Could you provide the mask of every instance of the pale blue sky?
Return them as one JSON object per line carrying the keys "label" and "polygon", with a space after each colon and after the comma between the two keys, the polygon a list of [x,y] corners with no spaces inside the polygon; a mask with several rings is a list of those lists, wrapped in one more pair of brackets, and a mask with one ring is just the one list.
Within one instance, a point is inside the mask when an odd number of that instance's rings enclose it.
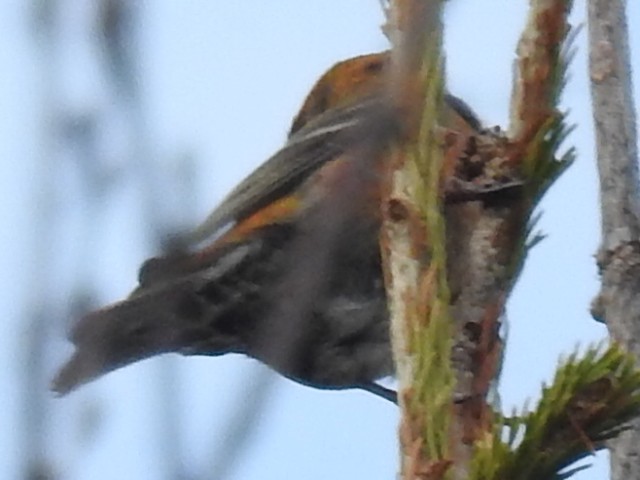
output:
{"label": "pale blue sky", "polygon": [[[202,218],[224,193],[283,143],[290,120],[316,77],[337,60],[387,47],[380,30],[382,14],[376,0],[245,0],[233,2],[202,0],[147,0],[143,7],[141,79],[155,150],[164,154],[192,151],[199,163],[197,212],[190,221]],[[599,241],[597,194],[586,65],[585,30],[577,40],[578,51],[563,102],[578,127],[568,141],[579,149],[577,162],[551,190],[541,205],[544,214],[539,226],[549,237],[533,251],[508,306],[509,342],[500,391],[505,409],[522,404],[526,398],[536,398],[541,382],[551,376],[559,356],[578,345],[604,338],[605,328],[590,319],[588,305],[598,286],[593,256]],[[65,399],[50,401],[56,445],[51,454],[66,479],[162,479],[159,435],[158,370],[170,365],[179,371],[184,459],[201,474],[225,440],[227,416],[242,402],[245,383],[256,380],[255,362],[237,357],[149,361],[118,371]],[[0,434],[0,478],[16,478],[19,466],[19,398],[16,362],[20,362],[24,336],[23,315],[33,266],[28,255],[33,186],[37,156],[38,104],[43,83],[38,79],[39,64],[28,28],[27,0],[0,0],[0,72],[0,179],[0,213],[9,227],[0,231],[0,264],[4,273],[0,290],[0,396],[3,406]],[[363,392],[318,392],[278,378],[251,443],[227,479],[261,479],[394,478],[397,463],[396,408]],[[472,106],[488,126],[506,123],[514,45],[525,18],[525,0],[451,0],[447,16],[448,87]],[[109,206],[99,230],[101,258],[96,258],[97,282],[104,290],[104,302],[121,298],[134,286],[138,264],[151,253],[140,249],[139,211],[132,211],[135,198],[132,185],[125,185],[119,203]],[[63,63],[66,73],[61,80],[67,105],[79,111],[109,104],[86,41],[92,34],[79,28],[69,28]],[[629,1],[634,68],[640,70],[640,4]],[[606,479],[606,462],[599,458],[595,467],[575,477],[583,480]],[[88,440],[81,435],[82,418],[99,411],[98,426]],[[60,263],[73,262],[73,247],[50,246]],[[86,0],[65,0],[69,14],[86,15]],[[584,1],[576,1],[574,23],[585,22]]]}

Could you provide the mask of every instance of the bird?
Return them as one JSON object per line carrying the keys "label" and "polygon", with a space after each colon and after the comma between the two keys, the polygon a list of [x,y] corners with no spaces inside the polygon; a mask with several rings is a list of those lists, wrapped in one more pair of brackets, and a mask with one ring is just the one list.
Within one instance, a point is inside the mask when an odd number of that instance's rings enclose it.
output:
{"label": "bird", "polygon": [[[109,372],[147,358],[166,353],[214,356],[238,352],[264,363],[286,377],[309,387],[338,390],[360,388],[394,401],[396,393],[375,382],[394,373],[389,334],[389,320],[379,249],[381,173],[371,159],[381,152],[393,126],[385,120],[385,91],[390,62],[389,51],[356,56],[335,64],[318,79],[293,120],[284,146],[234,188],[199,226],[185,236],[184,247],[146,261],[140,269],[138,286],[127,298],[82,316],[72,327],[69,336],[75,351],[53,379],[52,389],[62,395]],[[442,124],[448,128],[471,135],[483,129],[480,121],[464,101],[445,93]]]}

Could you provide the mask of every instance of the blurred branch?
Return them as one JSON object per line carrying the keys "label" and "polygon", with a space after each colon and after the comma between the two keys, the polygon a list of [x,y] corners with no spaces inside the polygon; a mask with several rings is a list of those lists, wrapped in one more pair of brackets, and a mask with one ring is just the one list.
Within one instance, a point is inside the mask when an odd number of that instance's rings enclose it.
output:
{"label": "blurred branch", "polygon": [[138,64],[136,60],[136,51],[138,44],[135,37],[136,31],[136,21],[139,16],[139,3],[131,0],[100,0],[98,16],[99,30],[101,32],[107,63],[111,73],[111,77],[116,86],[119,93],[123,98],[135,101],[140,94],[140,90],[138,86],[139,79]]}
{"label": "blurred branch", "polygon": [[[627,348],[636,358],[640,358],[640,203],[639,191],[637,128],[632,89],[629,36],[626,14],[626,2],[619,0],[589,0],[588,5],[589,27],[589,62],[600,186],[602,229],[602,242],[597,257],[602,279],[601,290],[593,305],[593,314],[597,319],[605,321],[613,338]],[[632,428],[611,444],[612,480],[640,477],[640,420],[634,420]]]}
{"label": "blurred branch", "polygon": [[57,42],[56,29],[57,2],[36,1],[33,6],[32,17],[34,24],[33,34],[40,68],[41,93],[39,119],[39,147],[37,163],[32,181],[32,229],[29,240],[30,291],[24,303],[27,307],[24,349],[24,359],[21,363],[22,397],[22,425],[24,429],[24,444],[20,450],[24,454],[23,476],[24,480],[50,480],[55,478],[52,460],[48,454],[48,422],[50,418],[47,408],[47,354],[53,316],[60,312],[55,308],[51,287],[54,283],[50,240],[56,230],[58,193],[54,180],[55,169],[52,161],[55,142],[53,126],[57,117],[56,100],[57,91],[55,58]]}
{"label": "blurred branch", "polygon": [[[32,183],[34,202],[32,246],[29,260],[32,266],[28,304],[30,314],[26,334],[23,382],[25,445],[21,449],[25,457],[25,480],[52,479],[57,452],[51,438],[65,436],[49,429],[52,412],[49,404],[47,355],[54,326],[66,325],[62,318],[74,317],[91,306],[94,295],[92,289],[95,261],[104,246],[96,236],[104,213],[101,209],[118,191],[110,187],[130,176],[139,184],[145,219],[149,225],[149,237],[155,248],[164,242],[170,229],[182,224],[185,215],[193,209],[193,161],[188,155],[179,159],[181,169],[163,177],[160,165],[153,163],[148,128],[142,103],[137,67],[136,16],[138,3],[113,0],[100,1],[97,19],[110,82],[115,86],[112,90],[123,102],[121,108],[128,111],[123,117],[131,120],[131,158],[122,170],[110,171],[100,144],[108,113],[91,104],[76,112],[64,103],[60,53],[67,45],[57,39],[61,30],[66,27],[63,7],[73,8],[71,4],[54,0],[34,0],[33,21],[42,89],[40,157]],[[82,211],[79,227],[73,234],[74,262],[79,267],[70,293],[62,293],[56,265],[55,249],[69,247],[61,241],[68,238],[60,228],[61,207],[66,207],[60,198],[60,172],[70,164],[79,180],[79,191],[68,192],[81,198],[72,206]],[[164,447],[158,456],[165,463],[169,478],[182,478],[182,471],[175,371],[164,361],[160,366],[165,377],[159,379],[160,398],[165,401],[162,414]],[[161,191],[172,192],[184,202],[172,211],[181,214],[180,220],[170,218],[171,198],[161,196]],[[79,12],[85,13],[84,21],[97,20],[85,14],[96,11],[75,5]]]}

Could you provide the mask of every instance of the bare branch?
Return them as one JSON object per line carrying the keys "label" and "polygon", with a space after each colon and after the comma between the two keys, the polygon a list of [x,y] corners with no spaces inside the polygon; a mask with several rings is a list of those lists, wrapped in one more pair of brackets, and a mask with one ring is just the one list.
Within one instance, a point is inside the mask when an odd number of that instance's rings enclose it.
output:
{"label": "bare branch", "polygon": [[[602,215],[602,242],[598,256],[598,262],[602,277],[601,291],[594,303],[593,315],[606,322],[611,335],[638,358],[640,354],[640,217],[638,187],[638,161],[636,123],[632,93],[628,32],[625,8],[626,2],[619,0],[590,0],[588,6],[589,24],[590,74],[600,182],[600,192]],[[636,421],[631,429],[620,436],[612,445],[611,459],[613,479],[639,478],[640,474],[640,423]]]}

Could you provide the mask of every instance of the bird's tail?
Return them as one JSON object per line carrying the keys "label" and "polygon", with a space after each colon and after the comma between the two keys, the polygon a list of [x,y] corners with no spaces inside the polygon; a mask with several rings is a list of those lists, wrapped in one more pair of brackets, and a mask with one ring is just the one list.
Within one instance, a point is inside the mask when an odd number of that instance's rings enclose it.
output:
{"label": "bird's tail", "polygon": [[207,353],[214,354],[229,351],[236,340],[219,332],[212,336],[212,326],[206,321],[215,316],[210,304],[206,304],[193,277],[186,277],[133,296],[128,299],[87,314],[74,327],[69,336],[76,350],[53,380],[52,389],[62,395],[67,393],[81,385],[116,369],[159,354],[171,352],[188,353],[202,353],[193,351],[199,338],[208,338]]}

